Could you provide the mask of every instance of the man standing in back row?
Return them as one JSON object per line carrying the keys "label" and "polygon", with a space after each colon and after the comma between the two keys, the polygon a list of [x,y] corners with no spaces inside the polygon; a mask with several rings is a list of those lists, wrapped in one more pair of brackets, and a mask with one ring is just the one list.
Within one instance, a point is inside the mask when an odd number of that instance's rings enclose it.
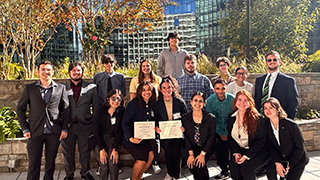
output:
{"label": "man standing in back row", "polygon": [[174,33],[169,33],[167,40],[169,43],[169,48],[161,52],[159,58],[158,57],[157,72],[156,70],[157,75],[162,76],[160,77],[165,77],[170,75],[176,79],[185,74],[184,69],[184,59],[187,54],[188,54],[187,51],[183,50],[184,49],[179,48],[178,44],[181,39],[180,35],[176,32],[172,32]]}
{"label": "man standing in back row", "polygon": [[281,62],[279,53],[275,51],[271,51],[265,55],[266,63],[268,70],[267,74],[261,76],[256,78],[255,85],[255,93],[254,98],[257,110],[263,113],[262,105],[265,100],[270,97],[275,97],[280,101],[281,105],[287,114],[288,118],[292,119],[296,116],[298,104],[298,94],[295,79],[280,72],[279,69]]}

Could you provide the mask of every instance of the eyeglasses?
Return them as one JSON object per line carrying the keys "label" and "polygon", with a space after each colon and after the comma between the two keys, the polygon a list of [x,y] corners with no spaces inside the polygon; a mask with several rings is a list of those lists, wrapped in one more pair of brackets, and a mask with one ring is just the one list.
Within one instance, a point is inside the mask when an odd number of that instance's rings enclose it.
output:
{"label": "eyeglasses", "polygon": [[111,101],[115,101],[118,100],[116,101],[121,102],[123,100],[119,97],[111,97],[111,99],[110,97]]}
{"label": "eyeglasses", "polygon": [[243,76],[244,76],[248,73],[236,73],[236,75]]}
{"label": "eyeglasses", "polygon": [[227,64],[219,64],[219,67],[228,66]]}
{"label": "eyeglasses", "polygon": [[110,64],[109,63],[113,64],[115,62],[113,61],[106,61],[105,65],[106,64]]}
{"label": "eyeglasses", "polygon": [[274,59],[268,59],[265,61],[269,62],[274,61],[275,62],[279,60],[276,58],[272,58]]}

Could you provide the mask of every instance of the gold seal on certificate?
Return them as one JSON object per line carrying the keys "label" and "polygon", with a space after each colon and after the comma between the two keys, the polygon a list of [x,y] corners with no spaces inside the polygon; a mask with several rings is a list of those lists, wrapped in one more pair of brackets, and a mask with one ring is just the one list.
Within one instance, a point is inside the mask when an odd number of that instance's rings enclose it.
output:
{"label": "gold seal on certificate", "polygon": [[172,121],[159,121],[159,128],[161,129],[160,138],[161,139],[169,139],[178,138],[182,138],[182,131],[180,127],[181,127],[181,120],[174,120]]}
{"label": "gold seal on certificate", "polygon": [[153,121],[141,121],[137,122],[134,122],[134,138],[149,139],[155,139],[155,129],[154,131],[155,126],[155,122]]}

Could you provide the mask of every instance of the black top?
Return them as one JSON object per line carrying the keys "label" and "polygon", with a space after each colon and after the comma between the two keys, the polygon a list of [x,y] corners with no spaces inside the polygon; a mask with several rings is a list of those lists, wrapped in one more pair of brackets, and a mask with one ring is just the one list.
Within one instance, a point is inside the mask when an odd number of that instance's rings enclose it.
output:
{"label": "black top", "polygon": [[[122,107],[118,107],[111,117],[109,115],[107,107],[105,105],[101,105],[97,110],[94,115],[94,136],[95,136],[100,150],[105,148],[106,144],[104,140],[104,134],[109,134],[113,136],[114,136],[114,141],[112,145],[112,148],[118,149],[121,144],[122,137],[123,135],[123,131],[121,125],[122,120],[124,112],[125,109]],[[116,121],[114,125],[111,124],[111,118],[116,118]]]}
{"label": "black top", "polygon": [[[216,120],[214,115],[203,110],[202,109],[203,117],[201,123],[199,127],[200,136],[200,143],[203,151],[207,153],[211,152],[211,148],[214,141],[216,126]],[[197,146],[196,145],[194,139],[195,131],[195,127],[196,123],[193,120],[192,113],[194,112],[192,111],[183,116],[182,120],[182,124],[185,129],[184,136],[185,134],[186,149],[189,150],[193,150],[193,147]]]}
{"label": "black top", "polygon": [[[261,115],[260,117],[259,115],[259,119],[256,120],[259,121],[256,132],[254,136],[249,135],[249,148],[244,155],[245,155],[250,158],[254,158],[255,155],[261,151],[267,151],[266,142],[267,134],[265,126],[264,120]],[[229,141],[230,149],[231,154],[238,153],[242,152],[240,150],[241,148],[236,141],[232,138],[231,133],[233,126],[234,122],[235,123],[236,118],[235,116],[233,117],[231,116],[234,112],[230,114],[229,113],[227,121],[228,137]]]}

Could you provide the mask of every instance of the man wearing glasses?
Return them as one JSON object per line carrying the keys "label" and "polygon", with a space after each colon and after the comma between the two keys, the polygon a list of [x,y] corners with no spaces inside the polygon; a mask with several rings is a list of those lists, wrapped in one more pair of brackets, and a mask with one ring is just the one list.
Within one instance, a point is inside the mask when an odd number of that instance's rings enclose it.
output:
{"label": "man wearing glasses", "polygon": [[227,85],[230,83],[235,81],[236,79],[235,77],[231,76],[228,70],[231,64],[230,60],[226,57],[218,57],[216,61],[216,65],[220,72],[220,75],[218,75],[212,78],[211,80],[212,84],[218,79],[224,79],[226,81]]}
{"label": "man wearing glasses", "polygon": [[105,54],[102,59],[102,63],[105,69],[105,71],[98,73],[94,76],[94,82],[97,86],[97,90],[98,92],[100,105],[101,105],[106,101],[106,97],[108,92],[113,89],[120,89],[122,94],[125,98],[126,92],[125,79],[123,74],[115,72],[114,69],[116,62],[115,57],[111,54]]}
{"label": "man wearing glasses", "polygon": [[295,79],[280,72],[279,69],[281,62],[279,53],[275,51],[271,51],[265,55],[266,63],[268,70],[267,74],[265,74],[257,78],[255,82],[255,93],[254,98],[257,110],[259,110],[262,114],[263,110],[261,106],[266,99],[270,97],[274,97],[278,99],[288,116],[288,118],[292,119],[296,116],[298,104],[298,94]]}

